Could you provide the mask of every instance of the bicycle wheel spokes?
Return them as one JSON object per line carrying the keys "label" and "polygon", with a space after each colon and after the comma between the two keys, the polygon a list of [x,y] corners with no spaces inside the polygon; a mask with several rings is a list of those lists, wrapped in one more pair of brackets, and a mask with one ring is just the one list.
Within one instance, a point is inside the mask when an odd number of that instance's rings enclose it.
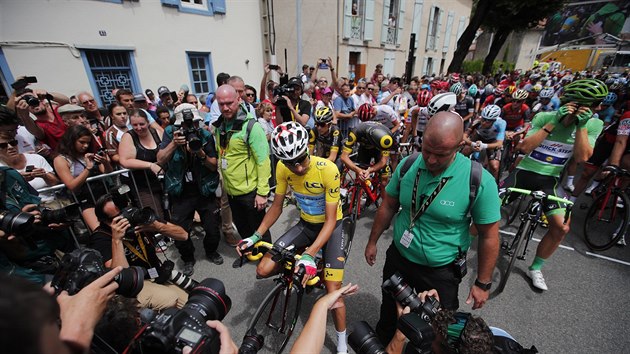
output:
{"label": "bicycle wheel spokes", "polygon": [[263,336],[264,340],[264,347],[263,352],[281,353],[290,339],[296,324],[302,299],[302,294],[298,292],[296,285],[289,287],[284,284],[278,284],[267,296],[260,305],[255,314],[248,328],[247,333],[254,329],[256,333]]}
{"label": "bicycle wheel spokes", "polygon": [[524,242],[528,236],[531,225],[531,220],[525,220],[519,227],[518,231],[514,237],[509,244],[509,246],[504,252],[505,257],[509,259],[508,265],[502,277],[497,290],[499,293],[503,291],[506,285],[514,265],[517,258],[522,258],[526,250],[525,249],[526,242]]}
{"label": "bicycle wheel spokes", "polygon": [[587,245],[593,250],[602,251],[612,247],[626,232],[630,215],[630,204],[626,195],[620,191],[614,190],[610,194],[606,193],[598,196],[594,201],[587,213],[584,228],[584,234]]}

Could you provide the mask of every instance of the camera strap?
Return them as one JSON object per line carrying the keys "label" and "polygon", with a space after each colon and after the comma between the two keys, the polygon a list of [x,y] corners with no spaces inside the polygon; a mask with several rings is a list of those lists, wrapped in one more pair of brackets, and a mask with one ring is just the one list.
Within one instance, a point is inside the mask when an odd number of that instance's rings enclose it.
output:
{"label": "camera strap", "polygon": [[142,241],[142,237],[139,233],[135,233],[139,245],[141,250],[142,250],[142,254],[128,241],[127,240],[123,240],[123,244],[135,255],[150,266],[151,266],[150,262],[148,260],[148,255],[146,251],[146,247],[143,240]]}
{"label": "camera strap", "polygon": [[418,186],[422,170],[419,168],[417,172],[413,188],[411,204],[410,221],[409,229],[413,228],[415,221],[417,221],[427,209],[443,188],[446,184],[451,177],[442,177],[438,185],[435,189],[423,203],[419,210],[417,210],[417,200]]}

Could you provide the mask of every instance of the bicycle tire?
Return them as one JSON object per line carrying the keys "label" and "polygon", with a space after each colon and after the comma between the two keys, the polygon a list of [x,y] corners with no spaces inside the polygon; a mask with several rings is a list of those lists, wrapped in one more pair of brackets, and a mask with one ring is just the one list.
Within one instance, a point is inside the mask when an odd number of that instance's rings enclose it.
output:
{"label": "bicycle tire", "polygon": [[355,232],[356,226],[356,221],[353,216],[347,216],[342,219],[342,230],[346,235],[346,244],[344,248],[345,259],[348,260],[350,252]]}
{"label": "bicycle tire", "polygon": [[356,185],[355,194],[353,197],[354,198],[353,205],[352,214],[356,223],[360,217],[361,215],[361,196],[363,192],[363,190],[362,185],[358,184],[360,185]]}
{"label": "bicycle tire", "polygon": [[526,243],[524,241],[528,236],[531,225],[531,220],[527,220],[521,224],[510,247],[505,253],[509,255],[509,252],[512,251],[511,257],[505,272],[502,277],[498,287],[497,292],[501,293],[504,289],[506,285],[516,260],[520,254],[524,253],[522,249]]}
{"label": "bicycle tire", "polygon": [[512,209],[512,213],[508,216],[507,224],[505,225],[511,225],[519,214],[520,209],[521,210],[523,202],[525,198],[523,195],[519,195],[516,200],[512,201],[512,204],[516,202],[518,199],[518,201],[517,205],[516,203],[513,211]]}
{"label": "bicycle tire", "polygon": [[271,327],[265,322],[269,320],[269,311],[274,310],[275,317],[270,320],[279,320],[280,310],[275,307],[278,305],[282,306],[286,301],[285,289],[289,286],[283,283],[279,283],[271,290],[257,309],[249,325],[246,333],[250,333],[254,329],[257,335],[262,335],[264,339],[263,352],[282,353],[288,342],[292,334],[299,315],[303,294],[300,292],[295,284],[291,284],[291,292],[289,295],[289,304],[287,309],[281,312],[285,315],[286,324],[284,333],[283,333]]}
{"label": "bicycle tire", "polygon": [[[595,198],[586,215],[584,226],[584,236],[587,246],[594,251],[603,251],[608,249],[615,245],[621,237],[625,235],[628,227],[628,221],[630,217],[630,201],[627,195],[619,190],[613,190],[609,195],[603,193]],[[624,208],[617,206],[619,198]]]}

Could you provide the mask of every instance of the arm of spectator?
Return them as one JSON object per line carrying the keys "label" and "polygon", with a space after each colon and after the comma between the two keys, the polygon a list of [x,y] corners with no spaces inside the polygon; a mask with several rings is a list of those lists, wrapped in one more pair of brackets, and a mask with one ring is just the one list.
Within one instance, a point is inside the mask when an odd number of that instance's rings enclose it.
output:
{"label": "arm of spectator", "polygon": [[264,71],[261,82],[260,87],[260,96],[259,96],[261,101],[265,100],[267,97],[267,86],[268,76],[270,71],[269,67],[269,63],[264,66]]}
{"label": "arm of spectator", "polygon": [[331,75],[331,81],[332,79],[331,85],[333,89],[339,91],[340,87],[338,85],[337,80],[338,82],[338,77],[336,73],[336,71],[333,65],[333,63],[331,57],[328,57],[327,60],[328,65],[330,69]]}
{"label": "arm of spectator", "polygon": [[[302,125],[302,126],[306,126],[307,123],[309,119],[309,115],[307,114],[300,114],[295,108],[288,97],[287,96],[283,96],[283,98],[288,102],[287,106],[291,112],[296,121]],[[281,110],[276,110],[277,113]]]}
{"label": "arm of spectator", "polygon": [[[483,283],[490,283],[492,280],[492,274],[495,266],[499,251],[499,222],[488,224],[474,224],[479,231],[478,242],[478,270],[477,279]],[[472,303],[474,299],[473,309],[478,309],[483,307],[489,296],[489,290],[484,290],[473,284],[466,302],[468,304]]]}
{"label": "arm of spectator", "polygon": [[17,116],[28,131],[39,140],[45,140],[46,136],[44,131],[30,116],[28,108],[29,107],[26,101],[21,99],[16,102],[15,108]]}
{"label": "arm of spectator", "polygon": [[126,231],[130,226],[129,220],[120,215],[115,217],[112,221],[111,225],[112,235],[111,233],[112,241],[112,250],[111,267],[116,267],[120,266],[124,268],[130,267],[128,261],[125,255],[125,247],[123,241]]}
{"label": "arm of spectator", "polygon": [[391,222],[392,218],[398,211],[400,205],[397,197],[392,197],[386,191],[383,195],[383,200],[377,211],[370,233],[368,242],[365,251],[365,258],[369,266],[373,266],[376,262],[377,250],[377,243],[379,238]]}
{"label": "arm of spectator", "polygon": [[136,158],[137,151],[132,138],[129,133],[125,133],[122,138],[118,150],[119,162],[124,168],[131,169],[150,169],[153,173],[158,174],[162,169],[158,164],[150,162],[137,159]]}
{"label": "arm of spectator", "polygon": [[[214,320],[210,320],[206,322],[207,326],[217,331],[219,335],[220,345],[219,354],[238,354],[239,350],[238,346],[234,342],[231,337],[230,333],[228,329],[222,322]],[[188,354],[192,353],[192,348],[188,346],[185,346],[182,351],[183,354]]]}
{"label": "arm of spectator", "polygon": [[63,156],[59,155],[55,158],[53,162],[55,171],[56,171],[58,176],[61,181],[70,191],[75,192],[79,190],[83,185],[89,176],[90,174],[90,170],[93,166],[93,162],[92,159],[87,157],[87,155],[94,155],[92,154],[86,154],[86,167],[77,177],[73,177],[71,173],[69,163]]}
{"label": "arm of spectator", "polygon": [[33,89],[33,94],[37,95],[40,100],[44,100],[46,99],[46,95],[49,94],[52,96],[52,101],[56,102],[59,106],[64,105],[70,103],[69,99],[66,95],[56,92],[49,92],[45,90],[39,89]]}
{"label": "arm of spectator", "polygon": [[327,294],[320,298],[313,307],[308,320],[299,336],[291,349],[291,354],[310,353],[318,353],[322,350],[326,332],[327,311],[343,306],[339,299],[348,296],[355,294],[358,290],[358,285],[349,284],[337,290]]}
{"label": "arm of spectator", "polygon": [[70,297],[65,290],[56,298],[60,308],[60,316],[62,324],[59,337],[63,341],[72,344],[81,348],[87,352],[90,346],[96,325],[105,311],[108,302],[114,295],[119,285],[112,279],[122,271],[122,267],[116,267],[91,283],[76,294]]}
{"label": "arm of spectator", "polygon": [[267,198],[270,190],[269,183],[269,179],[271,176],[271,167],[269,145],[266,139],[266,135],[262,127],[258,122],[252,126],[250,134],[249,141],[250,149],[256,161],[257,177],[256,186],[257,199]]}
{"label": "arm of spectator", "polygon": [[165,143],[164,138],[157,155],[157,160],[158,164],[162,166],[166,166],[173,155],[176,149],[184,146],[187,144],[186,139],[183,135],[176,131],[173,134],[173,138],[165,147],[164,144]]}

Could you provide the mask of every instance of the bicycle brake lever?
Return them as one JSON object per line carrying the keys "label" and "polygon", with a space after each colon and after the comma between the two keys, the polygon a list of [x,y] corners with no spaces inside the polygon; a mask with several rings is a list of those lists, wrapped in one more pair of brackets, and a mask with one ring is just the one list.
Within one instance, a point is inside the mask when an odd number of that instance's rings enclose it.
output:
{"label": "bicycle brake lever", "polygon": [[302,282],[302,280],[306,272],[305,267],[303,264],[300,264],[297,273],[294,273],[293,277],[294,283],[298,284],[298,288],[301,289],[303,289]]}
{"label": "bicycle brake lever", "polygon": [[566,211],[564,216],[564,220],[563,225],[566,225],[570,217],[573,206],[572,204],[568,204],[565,209]]}

